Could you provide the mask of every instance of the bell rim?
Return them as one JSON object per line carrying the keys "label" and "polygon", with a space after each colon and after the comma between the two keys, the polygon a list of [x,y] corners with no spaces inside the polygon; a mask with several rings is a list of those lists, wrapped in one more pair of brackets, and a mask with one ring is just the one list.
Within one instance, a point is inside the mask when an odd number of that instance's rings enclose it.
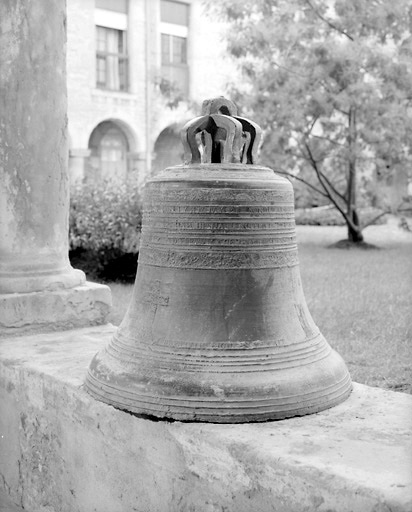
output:
{"label": "bell rim", "polygon": [[[90,377],[86,380],[88,393],[97,400],[134,415],[156,420],[188,422],[221,423],[254,423],[287,419],[293,417],[314,414],[329,409],[344,402],[351,394],[353,386],[348,372],[342,383],[334,393],[330,393],[326,396],[318,397],[314,404],[312,398],[305,401],[299,395],[299,404],[295,404],[291,407],[274,408],[270,405],[265,406],[254,401],[255,407],[253,413],[249,407],[245,407],[236,412],[228,407],[229,403],[225,402],[225,406],[219,401],[214,402],[212,407],[206,408],[204,399],[197,407],[192,404],[185,409],[177,406],[167,406],[160,409],[145,407],[141,404],[133,405],[128,401],[122,401],[117,398],[112,400],[105,394],[97,392],[90,385]],[[205,413],[208,408],[211,413]]]}
{"label": "bell rim", "polygon": [[[262,393],[262,383],[254,380],[255,392],[244,382],[245,372],[241,374],[242,386],[238,386],[236,400],[234,390],[236,386],[232,383],[231,389],[222,387],[220,382],[211,388],[213,395],[185,394],[186,388],[179,394],[172,396],[171,392],[175,387],[171,373],[165,375],[170,380],[164,382],[166,388],[169,392],[168,396],[156,391],[156,378],[149,379],[139,387],[128,381],[127,389],[118,383],[119,373],[113,372],[114,380],[110,383],[110,370],[94,376],[93,363],[97,361],[100,353],[96,354],[89,368],[85,383],[87,391],[98,400],[130,413],[167,420],[224,423],[240,423],[257,422],[282,419],[316,413],[334,406],[344,401],[350,394],[352,387],[350,375],[342,357],[330,347],[330,352],[326,357],[295,369],[294,382],[289,368],[272,372],[272,383],[266,382],[266,393]],[[189,374],[181,371],[178,375],[187,386]],[[306,372],[306,385],[303,389],[299,374]],[[256,372],[254,376],[262,379],[268,375]],[[309,366],[312,371],[308,378],[307,371]],[[194,374],[191,378],[196,380],[198,375]],[[146,386],[150,391],[143,391]],[[227,380],[232,377],[228,373]],[[315,382],[317,386],[310,387]]]}

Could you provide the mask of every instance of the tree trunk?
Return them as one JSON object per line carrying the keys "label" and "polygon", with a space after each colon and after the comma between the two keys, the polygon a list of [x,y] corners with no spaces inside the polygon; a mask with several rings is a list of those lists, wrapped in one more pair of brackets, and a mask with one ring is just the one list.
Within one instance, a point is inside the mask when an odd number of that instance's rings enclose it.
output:
{"label": "tree trunk", "polygon": [[362,230],[360,229],[359,222],[359,218],[356,209],[353,209],[351,213],[352,213],[351,219],[353,223],[358,229],[354,229],[351,225],[347,224],[348,232],[348,239],[351,241],[356,243],[363,242],[364,238],[363,237]]}
{"label": "tree trunk", "polygon": [[348,145],[349,153],[347,201],[347,213],[349,218],[355,227],[352,226],[347,223],[348,229],[348,239],[353,242],[363,242],[363,236],[359,224],[359,218],[356,209],[356,189],[357,185],[356,180],[356,120],[356,112],[355,108],[351,107],[349,112],[348,127]]}

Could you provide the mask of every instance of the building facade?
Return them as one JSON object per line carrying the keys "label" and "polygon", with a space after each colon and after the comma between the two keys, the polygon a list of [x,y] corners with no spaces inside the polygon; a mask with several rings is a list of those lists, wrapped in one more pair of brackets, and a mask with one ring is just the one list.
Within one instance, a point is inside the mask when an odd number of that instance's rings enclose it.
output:
{"label": "building facade", "polygon": [[234,64],[225,56],[221,24],[211,19],[200,0],[67,0],[67,64],[68,86],[68,117],[70,142],[69,167],[72,182],[84,180],[115,179],[123,180],[132,175],[140,186],[148,176],[169,165],[180,163],[182,154],[179,132],[184,122],[199,114],[200,103],[207,97],[223,95],[235,72]]}

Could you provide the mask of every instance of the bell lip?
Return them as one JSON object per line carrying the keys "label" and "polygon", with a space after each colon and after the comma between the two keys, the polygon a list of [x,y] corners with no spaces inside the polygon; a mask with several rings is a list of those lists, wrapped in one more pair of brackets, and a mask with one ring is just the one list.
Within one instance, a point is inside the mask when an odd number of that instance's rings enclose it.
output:
{"label": "bell lip", "polygon": [[193,407],[189,410],[183,412],[176,409],[166,407],[161,411],[154,409],[145,408],[140,404],[136,406],[131,405],[126,402],[120,402],[119,399],[112,399],[100,392],[95,391],[86,380],[86,390],[94,399],[112,406],[120,410],[148,420],[174,422],[228,424],[259,423],[273,421],[277,421],[314,414],[330,409],[342,403],[348,399],[353,389],[353,385],[350,377],[348,373],[340,393],[336,396],[326,398],[315,403],[280,409],[264,410],[263,406],[258,412],[244,411],[236,414],[229,409],[215,409],[211,408],[209,413],[205,413],[205,408],[199,407]]}
{"label": "bell lip", "polygon": [[265,413],[253,414],[243,414],[235,416],[230,414],[222,414],[222,411],[215,415],[206,415],[200,411],[194,410],[190,415],[183,413],[174,412],[170,414],[158,414],[154,411],[144,412],[140,409],[133,410],[129,407],[120,405],[117,401],[103,400],[101,396],[88,389],[87,392],[97,400],[112,406],[119,410],[145,420],[154,421],[189,423],[222,424],[236,424],[261,423],[286,420],[296,417],[301,417],[319,413],[340,405],[348,399],[353,390],[353,385],[351,380],[349,380],[349,385],[345,388],[344,392],[334,399],[326,402],[309,406],[293,409],[286,411],[273,411]]}
{"label": "bell lip", "polygon": [[[105,349],[92,359],[85,383],[85,390],[96,399],[120,409],[139,416],[156,419],[212,423],[241,423],[271,421],[312,414],[328,409],[345,401],[352,391],[352,381],[345,363],[340,355],[332,349],[326,358],[298,368],[289,381],[284,379],[286,375],[290,376],[290,370],[273,371],[273,380],[260,394],[260,388],[252,388],[256,384],[254,379],[249,379],[251,393],[247,394],[247,383],[237,389],[237,394],[233,392],[235,385],[230,389],[232,396],[225,388],[223,394],[195,395],[191,396],[184,391],[179,394],[179,388],[173,388],[175,381],[165,383],[170,386],[170,395],[162,394],[153,382],[147,380],[127,388],[119,383],[117,371],[121,370],[113,360],[115,366],[111,368],[103,362],[105,368],[101,374],[93,369],[94,362],[99,366],[99,357]],[[311,367],[309,373],[299,381],[300,370],[304,371],[305,367]],[[316,386],[311,387],[314,382]]]}

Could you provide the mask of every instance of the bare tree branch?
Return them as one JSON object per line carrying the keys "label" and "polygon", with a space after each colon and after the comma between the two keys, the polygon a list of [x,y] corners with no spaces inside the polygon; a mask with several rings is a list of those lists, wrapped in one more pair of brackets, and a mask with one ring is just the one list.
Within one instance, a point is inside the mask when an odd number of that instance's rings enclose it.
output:
{"label": "bare tree branch", "polygon": [[[289,153],[294,157],[302,159],[309,162],[313,168],[314,166],[314,162],[319,172],[332,191],[337,196],[345,202],[346,202],[346,197],[338,191],[334,185],[330,181],[325,174],[320,171],[313,157],[312,153],[309,150],[310,156],[308,159],[303,153],[297,154],[299,153]],[[321,184],[326,191],[326,193],[321,192],[320,190],[313,187],[309,182],[290,173],[290,175],[309,186],[318,192],[326,197],[330,197],[330,191],[324,187],[322,182],[323,181],[319,180]]]}
{"label": "bare tree branch", "polygon": [[327,184],[333,192],[334,193],[345,202],[347,200],[345,196],[339,192],[336,188],[322,171],[319,170],[319,172]]}
{"label": "bare tree branch", "polygon": [[329,199],[329,195],[328,195],[319,189],[314,186],[309,182],[301,177],[297,176],[290,172],[281,170],[277,168],[273,171],[277,173],[288,176],[301,182],[321,195]]}
{"label": "bare tree branch", "polygon": [[[335,104],[333,108],[340,113],[346,116],[348,116],[350,112],[337,107]],[[333,94],[338,94],[338,92],[328,90]],[[339,92],[341,92],[340,90]]]}
{"label": "bare tree branch", "polygon": [[272,60],[271,63],[275,66],[286,71],[287,72],[300,77],[303,78],[308,78],[309,76],[310,75],[305,75],[285,66],[282,65],[277,62]]}
{"label": "bare tree branch", "polygon": [[371,220],[361,226],[360,229],[362,230],[364,229],[375,222],[380,218],[389,213],[391,212],[388,210],[386,211],[385,211],[372,218]]}
{"label": "bare tree branch", "polygon": [[309,0],[305,0],[306,2],[315,14],[331,28],[337,31],[352,41],[354,41],[354,38],[344,30],[338,27],[329,20],[319,13]]}
{"label": "bare tree branch", "polygon": [[[313,168],[315,166],[320,175],[325,181],[328,186],[333,193],[346,203],[346,197],[337,190],[336,188],[327,177],[319,168],[311,150],[308,142],[305,141],[305,146],[308,152],[309,156],[309,160]],[[320,161],[324,160],[329,157],[328,156],[325,157],[320,160],[317,161]],[[330,195],[330,191],[328,189],[326,193]],[[320,182],[323,187],[323,184],[321,180],[320,181]],[[327,189],[324,186],[325,190]]]}
{"label": "bare tree branch", "polygon": [[308,131],[307,134],[308,137],[311,133],[313,129],[315,124],[319,118],[319,116],[315,116],[312,121]]}
{"label": "bare tree branch", "polygon": [[323,179],[316,162],[310,149],[310,148],[306,142],[305,146],[307,150],[313,167],[317,175],[319,182],[325,191],[325,192],[330,200],[341,214],[344,218],[346,222],[353,230],[357,231],[358,227],[354,224],[352,220],[344,210],[340,206],[332,195],[323,181]]}
{"label": "bare tree branch", "polygon": [[312,137],[323,140],[325,140],[333,144],[343,147],[345,147],[345,144],[343,143],[341,143],[327,137],[323,136],[316,135],[312,135]]}

